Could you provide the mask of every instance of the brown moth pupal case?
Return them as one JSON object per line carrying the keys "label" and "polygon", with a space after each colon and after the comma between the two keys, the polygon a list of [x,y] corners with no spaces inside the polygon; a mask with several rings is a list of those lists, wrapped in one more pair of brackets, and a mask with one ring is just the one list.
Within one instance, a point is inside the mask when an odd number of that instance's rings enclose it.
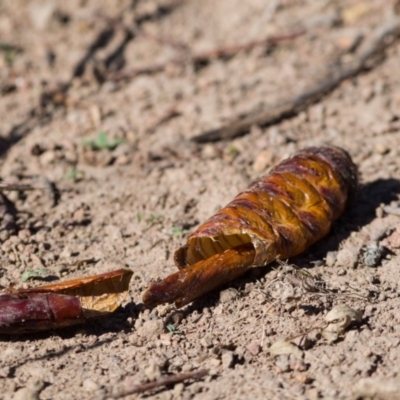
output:
{"label": "brown moth pupal case", "polygon": [[354,196],[357,186],[357,168],[346,151],[337,147],[312,147],[301,150],[272,169],[270,173],[257,181],[209,219],[190,235],[186,244],[175,252],[175,262],[180,270],[162,281],[152,283],[143,296],[144,303],[151,306],[162,303],[174,301],[177,306],[181,306],[222,284],[242,274],[250,267],[265,265],[276,259],[286,259],[302,253],[311,245],[326,235],[331,228],[332,224],[343,212],[349,202]]}

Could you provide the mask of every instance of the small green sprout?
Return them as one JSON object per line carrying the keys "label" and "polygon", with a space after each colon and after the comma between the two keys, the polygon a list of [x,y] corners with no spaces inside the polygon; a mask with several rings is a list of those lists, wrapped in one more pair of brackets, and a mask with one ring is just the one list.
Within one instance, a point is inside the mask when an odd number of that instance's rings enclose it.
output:
{"label": "small green sprout", "polygon": [[12,66],[18,53],[20,53],[21,49],[8,43],[0,41],[0,51],[4,52],[4,56],[6,63],[10,66]]}
{"label": "small green sprout", "polygon": [[239,151],[235,146],[231,145],[228,149],[228,154],[233,155],[231,156],[235,156],[239,154]]}
{"label": "small green sprout", "polygon": [[76,181],[82,178],[83,172],[75,168],[70,168],[72,169],[69,169],[66,175],[66,179]]}
{"label": "small green sprout", "polygon": [[83,146],[88,147],[89,147],[93,150],[113,150],[119,145],[123,143],[124,143],[124,139],[120,138],[110,139],[108,136],[107,132],[103,131],[100,131],[96,137],[95,139],[85,139],[83,142]]}
{"label": "small green sprout", "polygon": [[182,334],[184,333],[180,331],[175,327],[176,326],[172,324],[168,324],[167,326],[166,324],[166,327],[168,331],[171,335],[177,335]]}
{"label": "small green sprout", "polygon": [[188,233],[188,230],[181,226],[173,226],[172,229],[172,236],[175,238],[180,238],[184,235]]}
{"label": "small green sprout", "polygon": [[26,282],[29,280],[33,280],[37,278],[42,278],[48,275],[48,271],[46,269],[42,268],[41,269],[33,270],[28,270],[23,272],[21,276],[21,278],[22,282]]}
{"label": "small green sprout", "polygon": [[150,224],[160,222],[164,219],[163,215],[150,214],[150,215],[146,220],[146,222]]}

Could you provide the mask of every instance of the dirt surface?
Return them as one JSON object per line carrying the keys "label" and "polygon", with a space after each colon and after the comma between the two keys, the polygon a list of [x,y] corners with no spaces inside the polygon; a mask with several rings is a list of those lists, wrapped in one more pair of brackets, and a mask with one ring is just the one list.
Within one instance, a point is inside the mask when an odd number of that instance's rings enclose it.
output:
{"label": "dirt surface", "polygon": [[[400,41],[386,39],[386,55],[298,114],[267,127],[253,125],[248,134],[233,140],[198,145],[189,140],[194,136],[271,105],[302,90],[340,62],[352,62],[376,29],[397,17],[398,3],[392,1],[234,0],[130,1],[0,1],[0,127],[1,179],[7,183],[29,183],[39,190],[6,192],[2,202],[0,287],[38,285],[40,280],[22,282],[23,272],[40,270],[44,279],[71,279],[129,266],[134,272],[128,300],[113,316],[85,326],[36,335],[0,337],[0,399],[103,399],[115,397],[136,384],[154,381],[165,375],[207,369],[208,376],[130,396],[157,399],[313,399],[400,398],[400,227],[400,73]],[[173,251],[185,242],[187,234],[273,165],[304,146],[334,144],[347,149],[359,167],[362,184],[353,207],[335,225],[330,235],[291,263],[306,270],[329,291],[313,293],[286,280],[291,268],[277,264],[254,270],[221,289],[178,311],[168,304],[146,311],[140,297],[150,281],[174,272]],[[327,313],[341,303],[363,313],[334,339],[321,335]],[[293,33],[297,35],[268,45],[255,45],[226,57],[211,57],[210,51]],[[292,339],[294,345],[274,354],[269,347],[281,338]],[[97,150],[92,142],[102,133],[104,149]],[[200,60],[194,56],[204,52],[210,57]]]}

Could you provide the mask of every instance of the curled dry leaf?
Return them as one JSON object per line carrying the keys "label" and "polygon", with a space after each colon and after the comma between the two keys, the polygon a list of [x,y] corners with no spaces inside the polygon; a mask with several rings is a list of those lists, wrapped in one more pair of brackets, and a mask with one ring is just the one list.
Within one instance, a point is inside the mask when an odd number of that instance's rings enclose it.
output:
{"label": "curled dry leaf", "polygon": [[326,327],[322,329],[322,336],[330,342],[337,340],[339,336],[343,335],[346,329],[348,328],[352,321],[361,322],[362,318],[362,313],[358,311],[351,308],[345,304],[339,304],[332,309],[325,317],[325,320],[327,323]]}
{"label": "curled dry leaf", "polygon": [[18,289],[0,296],[0,334],[13,334],[30,333],[60,328],[83,323],[88,319],[110,314],[120,306],[127,296],[129,283],[133,273],[131,269],[120,269],[111,272],[69,281],[27,289]]}
{"label": "curled dry leaf", "polygon": [[280,339],[272,344],[269,348],[268,351],[272,357],[276,357],[282,355],[288,355],[292,354],[295,357],[302,360],[304,352],[292,343],[284,339]]}

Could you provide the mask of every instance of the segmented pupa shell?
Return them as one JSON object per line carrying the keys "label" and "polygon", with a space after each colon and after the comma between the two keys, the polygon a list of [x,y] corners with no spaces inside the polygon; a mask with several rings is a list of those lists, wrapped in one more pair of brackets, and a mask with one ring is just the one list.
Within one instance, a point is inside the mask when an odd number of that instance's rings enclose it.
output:
{"label": "segmented pupa shell", "polygon": [[273,168],[270,173],[252,184],[245,192],[241,193],[231,202],[199,227],[188,239],[187,244],[175,252],[175,263],[181,269],[229,249],[245,244],[252,244],[255,250],[254,266],[264,265],[278,258],[286,259],[301,253],[328,233],[334,221],[341,215],[349,201],[353,198],[357,185],[357,168],[346,151],[337,147],[311,147],[302,150]]}

